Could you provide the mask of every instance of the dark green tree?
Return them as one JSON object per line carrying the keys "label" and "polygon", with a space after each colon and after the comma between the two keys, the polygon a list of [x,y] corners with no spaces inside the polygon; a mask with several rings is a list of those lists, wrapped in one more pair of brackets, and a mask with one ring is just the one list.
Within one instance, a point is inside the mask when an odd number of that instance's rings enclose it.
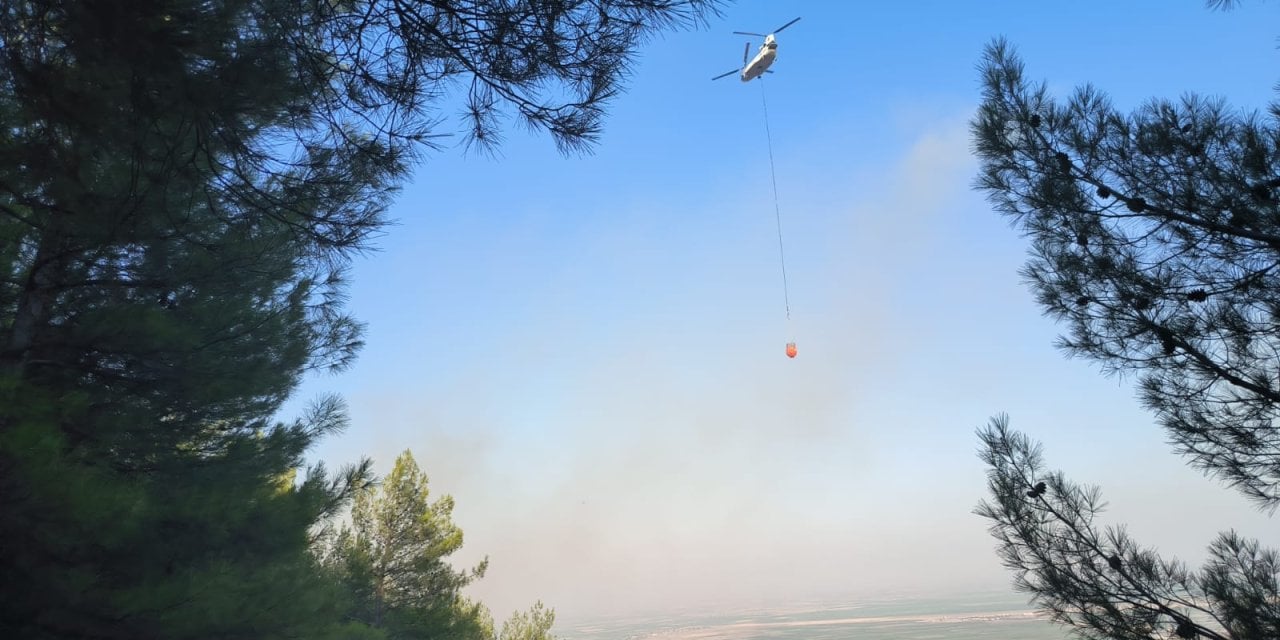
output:
{"label": "dark green tree", "polygon": [[1060,343],[1071,355],[1098,361],[1107,371],[1138,374],[1142,401],[1154,411],[1179,451],[1200,468],[1232,484],[1265,507],[1280,504],[1280,434],[1273,422],[1280,410],[1280,369],[1275,361],[1280,338],[1273,329],[1280,310],[1280,206],[1275,193],[1280,184],[1279,104],[1266,115],[1232,111],[1224,102],[1188,94],[1177,101],[1153,100],[1132,114],[1117,113],[1098,90],[1086,86],[1061,105],[1024,79],[1022,66],[1004,42],[991,47],[983,68],[984,100],[973,131],[982,166],[980,184],[998,208],[1032,238],[1032,256],[1024,272],[1046,312],[1071,327]]}
{"label": "dark green tree", "polygon": [[653,30],[698,19],[715,5],[710,0],[401,2],[324,0],[112,1],[0,0],[0,513],[0,637],[229,637],[324,636],[341,611],[308,552],[310,527],[339,509],[367,477],[363,463],[331,477],[318,468],[281,487],[314,440],[346,425],[340,401],[322,399],[310,415],[283,425],[270,418],[307,370],[345,368],[360,346],[360,325],[344,310],[344,268],[384,225],[383,212],[416,158],[444,135],[438,114],[461,104],[467,140],[482,145],[495,143],[506,113],[550,134],[563,150],[588,148],[637,48]]}
{"label": "dark green tree", "polygon": [[[1098,89],[1085,86],[1061,103],[1025,78],[1022,64],[1006,41],[989,46],[982,68],[983,102],[973,124],[975,147],[982,164],[979,188],[1031,238],[1031,257],[1023,272],[1045,311],[1070,327],[1059,343],[1069,354],[1098,362],[1107,372],[1136,375],[1142,402],[1153,411],[1178,451],[1195,466],[1240,490],[1265,510],[1280,506],[1280,362],[1275,324],[1280,312],[1280,102],[1263,114],[1233,111],[1222,101],[1188,94],[1177,100],[1152,100],[1129,114],[1118,112]],[[1211,560],[1197,572],[1140,547],[1119,528],[1101,529],[1094,521],[1102,506],[1099,492],[1043,469],[1038,447],[1000,418],[981,431],[993,498],[977,511],[990,520],[1004,560],[1036,603],[1087,638],[1195,637],[1252,639],[1280,637],[1280,563],[1275,552],[1227,532],[1210,546]]]}
{"label": "dark green tree", "polygon": [[1025,435],[1009,428],[1007,418],[1000,416],[980,432],[983,459],[989,466],[989,487],[993,499],[981,503],[976,513],[989,520],[1004,565],[1015,572],[1015,587],[1031,595],[1034,604],[1081,637],[1103,639],[1207,638],[1218,640],[1259,640],[1280,637],[1280,555],[1234,532],[1223,533],[1209,547],[1209,559],[1198,571],[1178,561],[1162,559],[1153,548],[1142,547],[1120,526],[1102,526],[1096,522],[1105,505],[1099,488],[1079,485],[1044,466],[1040,446]]}

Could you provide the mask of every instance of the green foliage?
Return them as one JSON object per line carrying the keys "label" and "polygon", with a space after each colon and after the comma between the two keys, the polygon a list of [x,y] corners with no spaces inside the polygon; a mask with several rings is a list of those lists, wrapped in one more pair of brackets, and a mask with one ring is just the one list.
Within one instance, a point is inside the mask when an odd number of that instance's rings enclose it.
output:
{"label": "green foliage", "polygon": [[[1266,510],[1280,505],[1280,376],[1275,357],[1280,347],[1274,324],[1280,315],[1280,151],[1280,103],[1264,115],[1233,112],[1221,101],[1187,95],[1177,100],[1152,100],[1128,115],[1116,111],[1101,92],[1086,85],[1061,104],[1025,79],[1023,65],[1005,41],[988,48],[982,68],[983,102],[973,124],[975,147],[983,165],[977,186],[1031,238],[1031,257],[1023,272],[1046,313],[1070,326],[1060,344],[1069,354],[1094,360],[1110,373],[1136,373],[1143,403],[1153,410],[1178,450],[1196,466],[1234,486]],[[1100,529],[1093,522],[1102,508],[1100,493],[1043,470],[1039,448],[1000,419],[981,432],[993,499],[977,511],[991,522],[1005,565],[1016,572],[1016,583],[1057,620],[1087,638],[1149,638],[1154,637],[1255,639],[1280,637],[1280,562],[1275,553],[1229,531],[1211,545],[1209,562],[1196,572],[1140,546],[1121,528]]]}
{"label": "green foliage", "polygon": [[[330,476],[318,467],[295,479],[309,445],[346,424],[340,402],[322,399],[312,414],[287,425],[270,419],[308,370],[343,370],[360,348],[362,327],[344,308],[348,262],[385,227],[384,212],[417,156],[436,136],[433,108],[446,108],[449,91],[461,86],[471,109],[466,129],[484,144],[496,139],[503,109],[550,133],[565,150],[590,144],[640,42],[657,28],[696,20],[715,7],[711,0],[411,3],[364,0],[345,2],[151,0],[147,2],[0,0],[0,326],[0,602],[0,637],[58,638],[379,636],[365,625],[341,623],[347,594],[315,564],[307,531],[339,510],[367,479],[367,463]],[[400,626],[424,625],[428,614],[451,620],[479,620],[477,608],[459,599],[438,611],[415,610]],[[448,590],[456,581],[443,571],[413,588]],[[445,532],[438,545],[461,544]]]}
{"label": "green foliage", "polygon": [[462,597],[462,588],[483,576],[488,560],[469,570],[456,571],[447,559],[463,545],[463,532],[450,520],[454,502],[447,494],[431,502],[428,479],[407,450],[397,458],[393,470],[382,482],[355,495],[350,524],[328,534],[331,538],[325,551],[326,563],[345,585],[349,607],[348,617],[376,629],[385,630],[389,638],[415,638],[438,637],[485,640],[492,637],[492,623],[485,608]]}
{"label": "green foliage", "polygon": [[69,455],[65,437],[51,421],[28,419],[0,433],[0,455],[8,462],[3,489],[8,502],[0,533],[6,544],[5,571],[0,573],[0,617],[6,637],[273,637],[308,630],[319,633],[338,616],[335,588],[317,579],[307,528],[339,507],[347,487],[357,482],[365,470],[352,468],[345,477],[331,478],[319,467],[296,485],[256,474],[263,467],[292,468],[300,464],[302,434],[318,425],[301,423],[276,429],[218,454],[175,456],[171,464],[145,475],[131,475]]}
{"label": "green foliage", "polygon": [[504,623],[498,640],[556,640],[551,632],[555,619],[555,613],[554,609],[545,608],[542,602],[538,601],[527,611],[516,612]]}

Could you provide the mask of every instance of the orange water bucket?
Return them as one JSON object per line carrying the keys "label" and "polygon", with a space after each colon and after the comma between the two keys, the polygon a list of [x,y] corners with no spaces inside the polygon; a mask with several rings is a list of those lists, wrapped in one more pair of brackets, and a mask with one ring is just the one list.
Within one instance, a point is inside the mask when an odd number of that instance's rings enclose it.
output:
{"label": "orange water bucket", "polygon": [[790,358],[795,358],[797,354],[797,348],[795,342],[788,342],[786,345],[786,355]]}

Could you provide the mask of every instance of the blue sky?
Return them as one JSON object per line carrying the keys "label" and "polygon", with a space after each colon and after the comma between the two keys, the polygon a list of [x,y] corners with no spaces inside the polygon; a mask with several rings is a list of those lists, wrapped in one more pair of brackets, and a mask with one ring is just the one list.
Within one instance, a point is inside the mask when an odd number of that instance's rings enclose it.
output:
{"label": "blue sky", "polygon": [[[354,426],[316,447],[313,456],[334,466],[370,455],[383,473],[402,450],[411,448],[439,491],[453,494],[467,543],[460,562],[491,556],[490,575],[472,590],[501,616],[541,598],[565,619],[702,605],[782,604],[804,598],[1008,588],[984,522],[969,513],[986,492],[974,430],[999,411],[1045,444],[1049,463],[1079,481],[1100,484],[1116,518],[1147,544],[1195,562],[1217,530],[1274,531],[1274,522],[1174,458],[1125,381],[1105,378],[1088,362],[1068,360],[1051,346],[1058,329],[1041,315],[1017,275],[1026,244],[974,191],[967,122],[979,99],[976,64],[990,39],[1004,35],[1018,48],[1032,78],[1047,80],[1058,96],[1091,81],[1123,107],[1187,91],[1224,96],[1239,107],[1264,108],[1277,78],[1277,5],[1253,1],[1230,13],[1211,12],[1196,0],[1125,2],[771,2],[743,0],[704,30],[668,34],[645,46],[626,93],[614,103],[601,144],[591,157],[560,157],[549,138],[511,127],[499,158],[474,157],[453,148],[428,157],[390,211],[397,225],[354,267],[350,306],[369,326],[368,345],[353,370],[307,380],[285,414],[321,393],[340,393],[349,403]],[[739,62],[746,31],[765,32],[797,16],[804,18],[779,36],[779,58],[766,82],[794,318],[785,319],[759,83],[709,79]],[[800,357],[787,360],[782,345],[794,337]]]}

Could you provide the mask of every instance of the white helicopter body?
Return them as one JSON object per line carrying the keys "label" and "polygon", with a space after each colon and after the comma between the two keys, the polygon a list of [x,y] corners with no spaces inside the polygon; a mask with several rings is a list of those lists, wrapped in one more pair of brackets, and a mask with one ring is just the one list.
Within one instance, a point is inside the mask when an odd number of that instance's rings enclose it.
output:
{"label": "white helicopter body", "polygon": [[740,78],[742,82],[748,82],[758,77],[769,70],[777,55],[777,44],[772,35],[766,38],[765,44],[761,45],[760,49],[756,55],[743,69],[740,74]]}

